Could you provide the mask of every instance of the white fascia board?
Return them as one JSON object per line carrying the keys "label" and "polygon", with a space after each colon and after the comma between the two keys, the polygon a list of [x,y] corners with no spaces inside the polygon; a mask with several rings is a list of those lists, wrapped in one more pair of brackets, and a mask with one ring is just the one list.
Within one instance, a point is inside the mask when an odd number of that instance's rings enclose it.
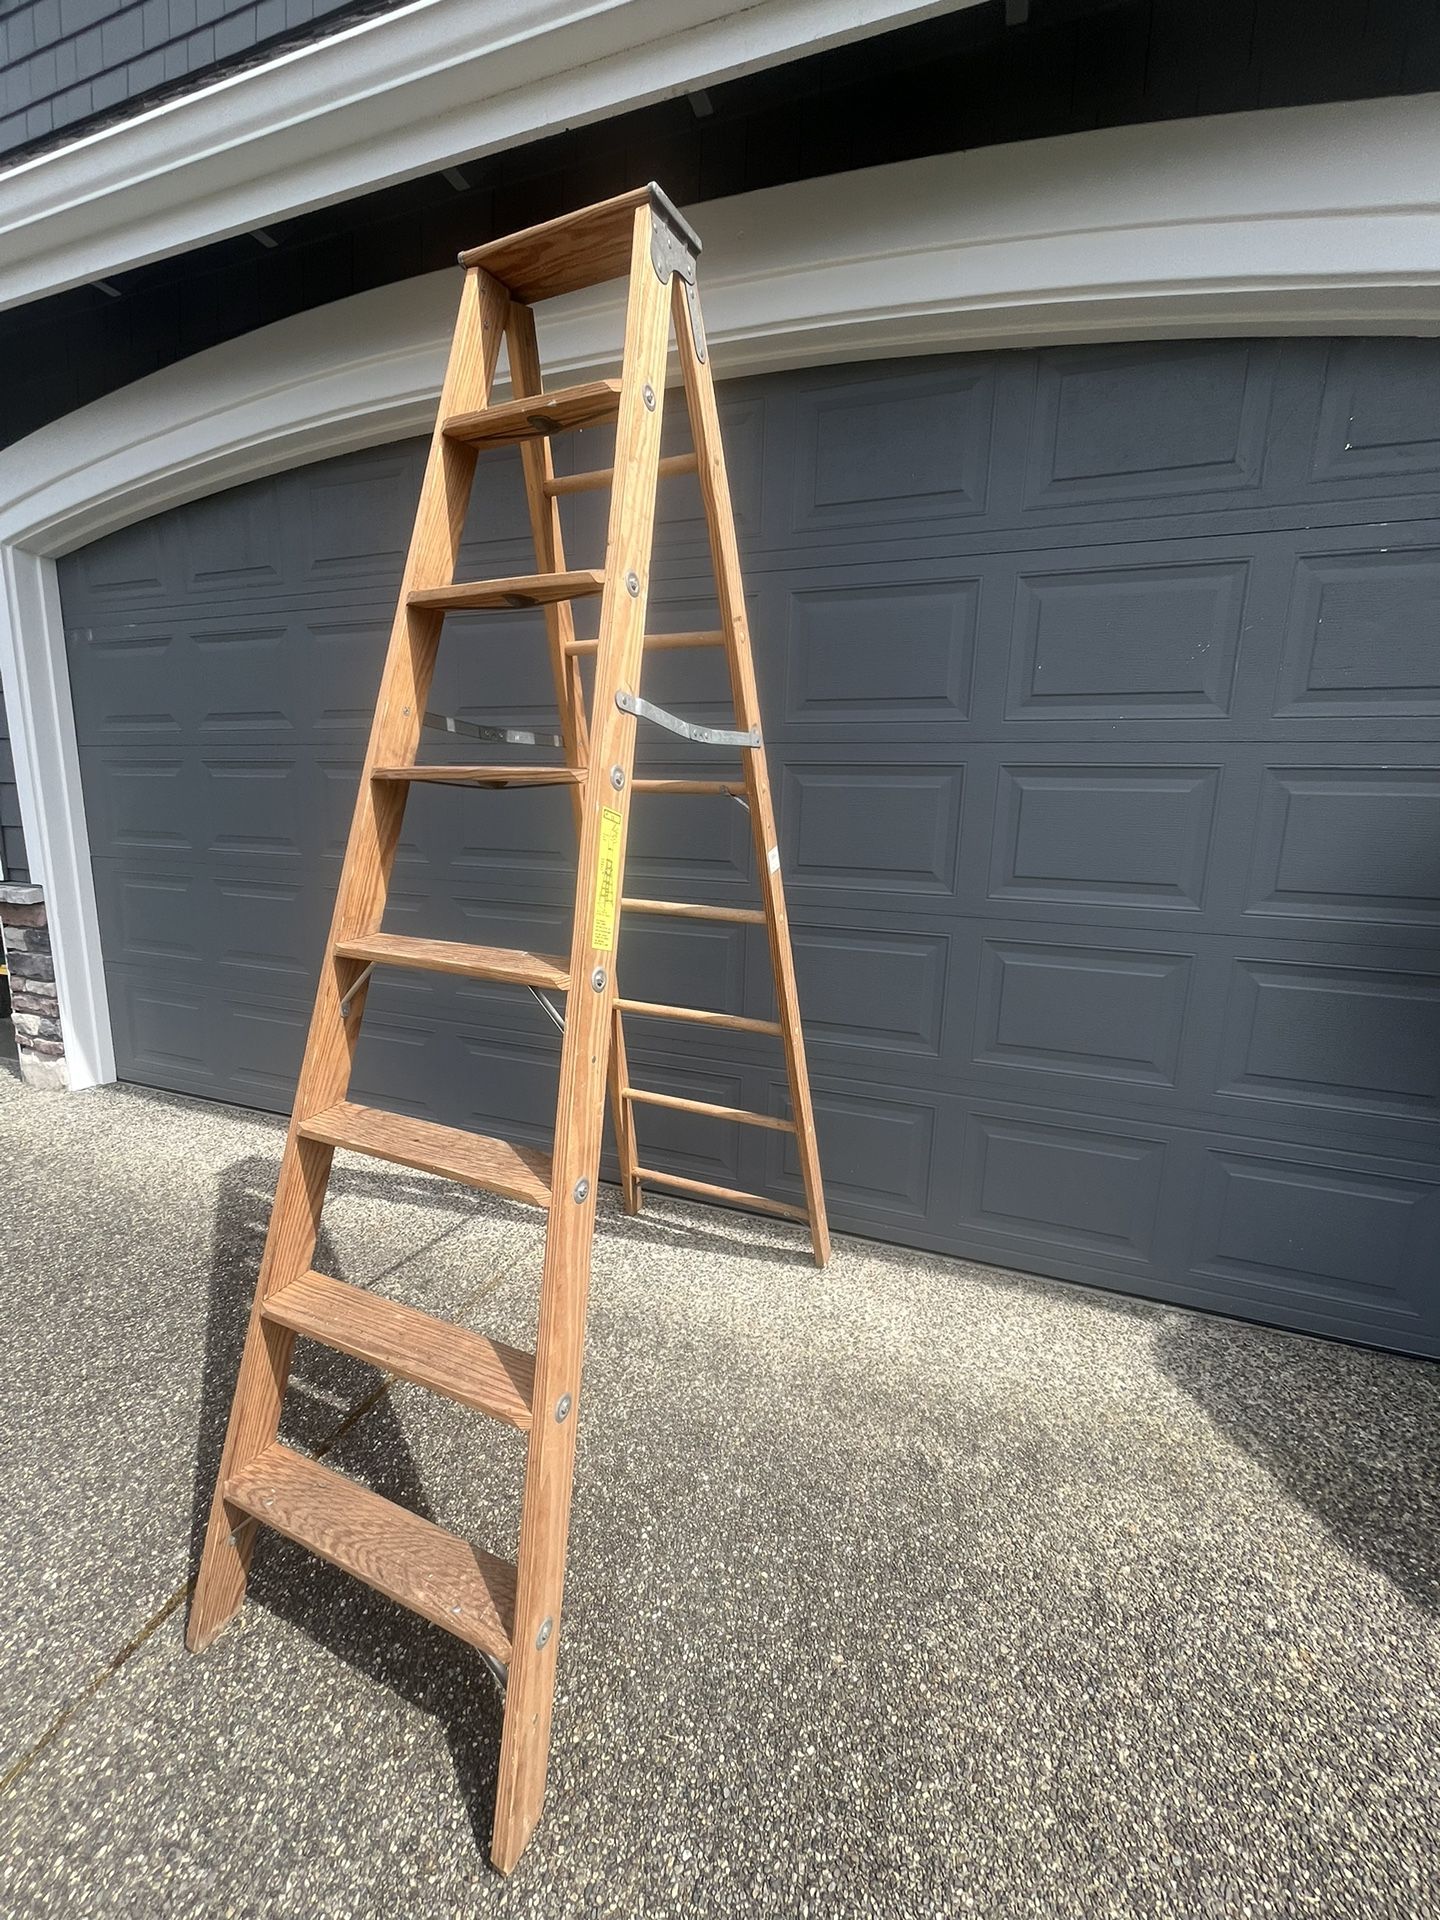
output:
{"label": "white fascia board", "polygon": [[415,0],[199,89],[0,173],[0,308],[9,307],[410,178],[794,58],[979,3],[975,0],[774,0],[737,6],[734,0]]}

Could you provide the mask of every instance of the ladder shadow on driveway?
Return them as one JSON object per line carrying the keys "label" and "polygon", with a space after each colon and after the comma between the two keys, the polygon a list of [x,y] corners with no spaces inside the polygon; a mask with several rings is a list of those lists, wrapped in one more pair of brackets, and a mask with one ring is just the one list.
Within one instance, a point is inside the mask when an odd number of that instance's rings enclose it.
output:
{"label": "ladder shadow on driveway", "polygon": [[[460,1794],[480,1849],[487,1852],[494,1806],[502,1712],[495,1684],[475,1650],[278,1535],[261,1530],[246,1598],[299,1630],[320,1647],[434,1719],[445,1733]],[[258,1154],[235,1162],[221,1174],[213,1221],[210,1287],[192,1496],[190,1573],[198,1567],[274,1189],[276,1159]],[[383,1373],[340,1352],[299,1339],[281,1434],[283,1442],[322,1459],[343,1441],[345,1473],[422,1518],[436,1519]],[[343,1192],[374,1201],[420,1200],[447,1224],[396,1264],[406,1266],[474,1222],[485,1204],[467,1190],[412,1180],[398,1167],[377,1175],[346,1168]],[[343,1280],[346,1266],[332,1237],[323,1227],[314,1258],[317,1269]]]}

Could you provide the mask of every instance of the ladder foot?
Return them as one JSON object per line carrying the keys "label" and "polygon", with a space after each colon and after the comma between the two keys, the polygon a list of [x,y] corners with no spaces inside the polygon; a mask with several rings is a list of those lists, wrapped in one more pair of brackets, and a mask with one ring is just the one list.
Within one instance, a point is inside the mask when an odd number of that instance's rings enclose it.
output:
{"label": "ladder foot", "polygon": [[245,1515],[225,1512],[217,1502],[190,1605],[186,1628],[186,1646],[193,1654],[205,1651],[239,1612],[244,1602],[256,1528],[245,1523]]}

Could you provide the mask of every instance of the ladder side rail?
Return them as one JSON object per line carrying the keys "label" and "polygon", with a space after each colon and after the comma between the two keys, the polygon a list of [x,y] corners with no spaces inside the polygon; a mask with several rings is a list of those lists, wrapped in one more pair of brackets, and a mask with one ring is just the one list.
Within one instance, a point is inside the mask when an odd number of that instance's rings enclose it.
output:
{"label": "ladder side rail", "polygon": [[[413,764],[433,669],[442,615],[406,606],[409,591],[452,581],[469,502],[476,451],[445,438],[442,425],[449,414],[487,402],[504,328],[508,294],[486,274],[467,273],[417,510],[285,1146],[186,1635],[192,1649],[207,1646],[242,1603],[256,1531],[224,1499],[226,1482],[275,1439],[293,1354],[294,1332],[261,1317],[264,1299],[310,1269],[334,1148],[300,1136],[302,1122],[342,1099],[348,1086],[366,992],[363,963],[335,955],[337,941],[378,930],[403,814],[407,784],[373,782],[376,766]],[[348,1012],[342,1020],[339,1003],[349,994]]]}
{"label": "ladder side rail", "polygon": [[[738,729],[760,728],[761,718],[732,503],[729,490],[710,359],[701,354],[690,297],[678,274],[671,285],[674,322],[693,442],[698,457],[699,474]],[[815,1260],[822,1267],[829,1261],[830,1242],[787,912],[779,863],[777,830],[764,746],[741,753],[788,1077],[790,1098]]]}
{"label": "ladder side rail", "polygon": [[[566,601],[547,606],[547,638],[568,766],[584,767],[590,745],[584,686],[574,627],[573,603]],[[522,458],[537,569],[562,573],[566,566],[561,510],[554,489],[554,463],[548,437],[522,443]],[[622,1201],[627,1214],[639,1212],[638,1145],[633,1112],[621,1094],[629,1079],[622,1013],[616,1003],[608,1088],[621,1173]],[[516,397],[540,395],[544,385],[532,308],[512,301],[507,333],[512,390]],[[586,797],[578,785],[571,796],[578,845]]]}
{"label": "ladder side rail", "polygon": [[[669,293],[651,261],[652,210],[647,201],[635,212],[622,376],[588,768],[580,840],[569,1006],[561,1063],[551,1205],[540,1297],[534,1408],[521,1521],[515,1620],[491,1856],[502,1871],[513,1869],[543,1804],[570,1503],[603,1110],[601,1094],[613,1032],[616,949],[636,723],[614,703],[618,688],[633,684],[641,659],[657,493],[661,418],[669,334]],[[621,786],[612,784],[612,768],[624,775]]]}

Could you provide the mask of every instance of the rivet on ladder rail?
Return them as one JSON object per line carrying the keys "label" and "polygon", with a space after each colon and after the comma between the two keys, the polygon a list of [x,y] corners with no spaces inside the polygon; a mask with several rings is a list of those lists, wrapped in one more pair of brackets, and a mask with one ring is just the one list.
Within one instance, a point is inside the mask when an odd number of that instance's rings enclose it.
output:
{"label": "rivet on ladder rail", "polygon": [[567,1393],[560,1397],[555,1407],[554,1416],[557,1423],[563,1423],[568,1417],[573,1404],[571,1395]]}
{"label": "rivet on ladder rail", "polygon": [[548,1617],[542,1622],[537,1634],[535,1643],[537,1650],[543,1649],[551,1638],[553,1630],[553,1620]]}

